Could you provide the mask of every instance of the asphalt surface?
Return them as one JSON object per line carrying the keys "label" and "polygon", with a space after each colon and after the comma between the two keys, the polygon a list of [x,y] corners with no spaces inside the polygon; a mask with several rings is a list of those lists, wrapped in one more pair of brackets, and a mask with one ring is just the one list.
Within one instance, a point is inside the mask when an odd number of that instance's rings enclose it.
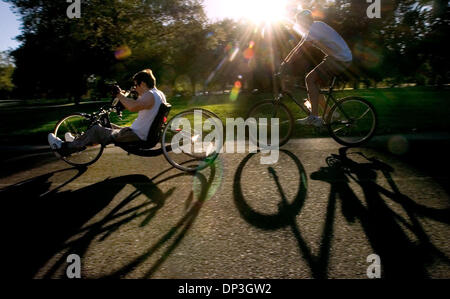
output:
{"label": "asphalt surface", "polygon": [[98,162],[86,169],[75,169],[57,159],[44,148],[3,149],[0,176],[0,196],[2,203],[3,244],[8,253],[2,257],[12,263],[10,276],[39,278],[66,278],[67,256],[76,253],[82,258],[82,278],[339,278],[367,278],[368,256],[376,253],[381,259],[382,278],[450,278],[450,218],[448,160],[449,142],[444,140],[427,140],[392,136],[375,140],[369,147],[345,149],[330,139],[294,140],[284,146],[275,165],[260,164],[262,154],[222,154],[214,166],[192,176],[171,168],[163,156],[146,158],[129,155],[119,148],[108,147]]}

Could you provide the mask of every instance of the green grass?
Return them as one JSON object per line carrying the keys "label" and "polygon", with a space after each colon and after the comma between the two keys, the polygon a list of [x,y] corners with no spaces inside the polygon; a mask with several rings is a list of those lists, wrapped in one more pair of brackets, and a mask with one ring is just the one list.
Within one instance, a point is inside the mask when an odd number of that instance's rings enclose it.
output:
{"label": "green grass", "polygon": [[[369,89],[336,91],[334,95],[337,99],[349,96],[359,96],[365,98],[373,104],[378,115],[379,123],[376,134],[414,133],[418,132],[441,131],[449,131],[450,127],[450,89],[437,89],[429,87],[409,87],[405,88]],[[293,136],[299,138],[306,137],[327,136],[327,132],[320,134],[313,128],[296,125]],[[295,119],[302,118],[306,116],[290,99],[284,99],[283,101],[291,110]],[[249,100],[238,108],[241,110],[245,110],[252,106],[255,101]],[[294,96],[299,100],[307,97],[306,92],[302,91],[297,91]]]}
{"label": "green grass", "polygon": [[[409,88],[349,90],[336,92],[336,97],[340,98],[346,96],[361,96],[366,98],[375,106],[380,122],[377,134],[403,133],[434,131],[450,131],[450,90],[421,87],[407,87]],[[52,131],[57,121],[66,115],[75,112],[94,112],[103,104],[86,104],[77,106],[67,106],[55,108],[22,109],[18,107],[10,108],[0,108],[0,139],[3,144],[45,144],[47,133]],[[173,105],[169,118],[184,110],[195,107],[199,107],[210,110],[217,114],[224,122],[226,118],[245,117],[249,108],[258,101],[266,98],[270,98],[270,94],[241,94],[236,101],[231,101],[228,95],[202,96],[188,99],[184,98],[173,98],[168,100]],[[309,137],[322,136],[313,129],[296,125],[294,137]],[[138,114],[124,111],[122,121],[112,116],[112,121],[120,125],[131,125]],[[305,116],[291,101],[284,101],[294,113],[294,118],[300,118]],[[305,92],[299,92],[295,95],[300,99],[306,98]],[[48,100],[47,104],[56,102]]]}

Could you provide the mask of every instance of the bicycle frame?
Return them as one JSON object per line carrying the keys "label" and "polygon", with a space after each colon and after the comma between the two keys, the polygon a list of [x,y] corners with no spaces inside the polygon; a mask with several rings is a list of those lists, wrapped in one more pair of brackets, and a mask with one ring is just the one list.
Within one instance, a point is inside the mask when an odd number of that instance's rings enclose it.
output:
{"label": "bicycle frame", "polygon": [[[320,94],[324,95],[326,99],[325,109],[324,110],[322,116],[323,121],[327,124],[326,122],[327,118],[326,117],[329,110],[331,110],[331,104],[338,105],[339,109],[346,118],[350,120],[350,119],[344,110],[340,106],[339,102],[333,95],[333,90],[336,80],[334,76],[332,82],[328,90],[320,90]],[[277,84],[277,76],[281,81],[281,78],[274,74],[275,90],[278,90],[278,94],[275,98],[275,101],[281,101],[284,96],[286,96],[289,98],[307,114],[308,116],[311,115],[311,111],[306,107],[303,102],[299,102],[292,93],[288,91],[283,89],[282,84]],[[303,90],[307,90],[306,88],[302,88]]]}

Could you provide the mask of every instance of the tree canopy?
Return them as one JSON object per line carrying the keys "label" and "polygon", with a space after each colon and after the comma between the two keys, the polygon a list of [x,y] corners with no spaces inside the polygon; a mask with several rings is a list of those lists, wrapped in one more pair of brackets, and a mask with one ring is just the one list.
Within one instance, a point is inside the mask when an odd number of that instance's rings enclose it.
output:
{"label": "tree canopy", "polygon": [[[133,73],[145,68],[151,67],[157,76],[158,82],[169,90],[192,93],[201,88],[224,87],[240,78],[246,88],[270,88],[270,73],[281,57],[293,47],[299,38],[287,24],[257,25],[247,21],[225,20],[213,23],[208,21],[199,0],[82,0],[82,16],[78,19],[69,19],[66,14],[67,3],[59,1],[29,0],[2,0],[14,4],[16,12],[22,19],[22,34],[17,38],[21,43],[20,47],[12,52],[16,65],[13,76],[16,97],[71,97],[78,99],[89,92],[91,97],[99,97],[106,93],[106,82],[114,80],[127,86]],[[366,11],[369,4],[365,1],[355,0],[337,0],[333,2],[317,0],[292,0],[293,7],[299,3],[312,10],[316,19],[326,22],[338,31],[348,43],[355,55],[350,78],[354,83],[365,82],[367,86],[383,81],[393,85],[405,82],[421,84],[440,84],[449,82],[449,52],[444,42],[449,35],[449,9],[447,0],[382,0],[381,18],[368,19]],[[311,53],[311,59],[315,60],[320,53]]]}

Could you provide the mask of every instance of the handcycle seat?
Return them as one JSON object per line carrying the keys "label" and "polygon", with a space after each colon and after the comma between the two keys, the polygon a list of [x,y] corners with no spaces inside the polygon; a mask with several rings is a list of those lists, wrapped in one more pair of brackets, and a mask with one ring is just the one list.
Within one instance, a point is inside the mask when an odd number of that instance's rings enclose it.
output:
{"label": "handcycle seat", "polygon": [[162,102],[160,106],[157,114],[149,130],[146,141],[131,142],[123,143],[115,143],[116,146],[120,147],[129,153],[141,156],[152,156],[159,155],[162,149],[156,150],[157,154],[153,148],[157,145],[160,140],[163,128],[167,120],[168,115],[171,109],[171,104]]}

